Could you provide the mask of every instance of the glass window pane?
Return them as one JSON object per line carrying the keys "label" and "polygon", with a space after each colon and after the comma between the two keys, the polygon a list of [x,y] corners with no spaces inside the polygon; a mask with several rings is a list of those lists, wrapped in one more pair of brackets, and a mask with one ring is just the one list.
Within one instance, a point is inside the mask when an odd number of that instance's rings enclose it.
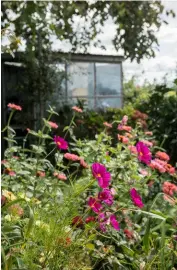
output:
{"label": "glass window pane", "polygon": [[122,102],[121,97],[109,97],[111,98],[106,97],[104,98],[97,98],[96,102],[97,106],[97,108],[112,108],[110,107],[115,108],[121,108]]}
{"label": "glass window pane", "polygon": [[116,95],[121,93],[121,68],[120,64],[99,63],[96,63],[96,89],[97,95]]}

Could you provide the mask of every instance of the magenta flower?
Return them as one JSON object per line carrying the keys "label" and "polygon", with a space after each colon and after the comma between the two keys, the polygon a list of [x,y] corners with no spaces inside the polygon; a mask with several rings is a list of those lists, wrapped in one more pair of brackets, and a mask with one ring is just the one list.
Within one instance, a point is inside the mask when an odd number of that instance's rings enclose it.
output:
{"label": "magenta flower", "polygon": [[138,157],[139,161],[140,161],[146,164],[150,164],[149,163],[151,159],[151,153],[149,149],[144,143],[140,141],[140,143],[139,141],[136,145],[136,148],[138,153]]}
{"label": "magenta flower", "polygon": [[54,141],[56,144],[58,148],[58,149],[67,150],[68,148],[68,143],[62,138],[58,136],[54,136]]}
{"label": "magenta flower", "polygon": [[109,189],[105,189],[101,192],[99,192],[98,197],[98,199],[102,201],[108,205],[112,205],[113,203],[113,197],[110,190]]}
{"label": "magenta flower", "polygon": [[140,208],[142,208],[144,205],[140,196],[136,190],[135,188],[132,188],[130,191],[131,198],[134,204],[135,205],[139,207]]}
{"label": "magenta flower", "polygon": [[116,216],[115,215],[111,215],[110,218],[110,222],[114,229],[116,230],[120,230],[120,226],[117,220],[116,221]]}
{"label": "magenta flower", "polygon": [[107,188],[109,185],[110,179],[111,181],[111,176],[109,172],[107,171],[105,166],[99,163],[94,163],[92,166],[92,173],[94,177],[98,180],[98,183],[101,188]]}
{"label": "magenta flower", "polygon": [[92,210],[96,213],[99,213],[102,208],[101,202],[100,204],[99,201],[92,197],[90,197],[88,201],[88,204]]}

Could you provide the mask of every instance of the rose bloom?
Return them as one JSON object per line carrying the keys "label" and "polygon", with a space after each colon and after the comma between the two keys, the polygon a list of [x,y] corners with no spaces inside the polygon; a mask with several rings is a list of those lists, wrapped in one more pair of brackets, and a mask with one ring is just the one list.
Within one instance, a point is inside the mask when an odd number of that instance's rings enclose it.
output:
{"label": "rose bloom", "polygon": [[50,121],[48,121],[49,126],[52,128],[57,129],[58,127],[59,126],[55,123]]}
{"label": "rose bloom", "polygon": [[21,106],[10,103],[7,105],[7,106],[12,109],[21,111],[22,109],[22,107]]}
{"label": "rose bloom", "polygon": [[140,196],[136,190],[135,188],[132,188],[130,191],[131,198],[134,204],[135,205],[139,207],[140,208],[142,208],[144,205]]}
{"label": "rose bloom", "polygon": [[65,153],[64,156],[65,158],[69,160],[76,161],[80,160],[80,157],[77,155],[69,153]]}
{"label": "rose bloom", "polygon": [[89,165],[83,160],[85,159],[80,159],[80,163],[82,167],[87,168],[89,168]]}
{"label": "rose bloom", "polygon": [[158,158],[166,161],[169,161],[170,157],[164,152],[159,151],[154,155]]}
{"label": "rose bloom", "polygon": [[119,135],[118,133],[118,140],[125,144],[128,144],[129,140],[128,138],[122,135]]}
{"label": "rose bloom", "polygon": [[57,178],[60,180],[66,180],[67,178],[65,174],[63,173],[58,173]]}
{"label": "rose bloom", "polygon": [[84,111],[82,109],[76,106],[73,106],[72,109],[73,110],[77,112],[82,113]]}
{"label": "rose bloom", "polygon": [[147,131],[146,130],[145,135],[152,136],[153,134],[153,132],[151,131]]}
{"label": "rose bloom", "polygon": [[92,173],[94,177],[98,180],[98,183],[101,188],[107,188],[109,185],[109,183],[111,179],[111,174],[109,173],[104,165],[99,163],[94,163],[92,166]]}
{"label": "rose bloom", "polygon": [[104,122],[103,125],[108,128],[112,128],[112,124],[107,123],[109,122]]}
{"label": "rose bloom", "polygon": [[68,143],[62,138],[58,136],[54,136],[54,141],[56,144],[58,148],[58,149],[67,150],[68,148]]}

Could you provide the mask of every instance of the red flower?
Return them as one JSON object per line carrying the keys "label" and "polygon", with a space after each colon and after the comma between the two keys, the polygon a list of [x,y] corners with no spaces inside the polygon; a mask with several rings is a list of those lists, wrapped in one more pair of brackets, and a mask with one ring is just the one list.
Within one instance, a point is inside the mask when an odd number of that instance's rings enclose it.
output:
{"label": "red flower", "polygon": [[90,216],[85,219],[85,223],[95,222],[93,221],[95,221],[95,217],[91,216]]}
{"label": "red flower", "polygon": [[136,190],[135,188],[132,188],[130,191],[131,198],[134,204],[135,205],[139,207],[140,208],[142,208],[144,205],[140,196]]}
{"label": "red flower", "polygon": [[148,164],[150,162],[151,158],[151,152],[150,152],[148,147],[142,142],[141,141],[136,144],[136,148],[138,153],[138,159],[142,162],[146,164]]}
{"label": "red flower", "polygon": [[76,106],[73,106],[72,109],[77,112],[82,113],[84,111],[82,109]]}
{"label": "red flower", "polygon": [[62,138],[58,136],[54,136],[54,140],[58,148],[58,149],[67,150],[68,148],[68,143]]}
{"label": "red flower", "polygon": [[22,109],[22,107],[11,103],[10,102],[7,106],[12,109],[21,111]]}
{"label": "red flower", "polygon": [[98,163],[94,163],[92,166],[92,173],[94,177],[98,180],[98,183],[101,188],[107,188],[109,185],[110,179],[111,181],[111,176],[109,172],[107,171],[105,166],[102,164]]}
{"label": "red flower", "polygon": [[69,160],[76,161],[80,160],[80,157],[74,154],[69,153],[65,153],[64,156],[65,158]]}

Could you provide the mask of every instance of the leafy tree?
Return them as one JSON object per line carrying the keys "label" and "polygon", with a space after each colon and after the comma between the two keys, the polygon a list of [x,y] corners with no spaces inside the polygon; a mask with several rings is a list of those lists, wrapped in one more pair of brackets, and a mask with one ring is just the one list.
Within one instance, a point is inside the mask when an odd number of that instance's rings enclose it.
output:
{"label": "leafy tree", "polygon": [[[167,23],[160,16],[164,10],[163,4],[159,1],[98,1],[90,3],[89,1],[21,1],[2,1],[2,27],[7,28],[11,22],[15,25],[15,35],[21,37],[26,40],[28,46],[32,51],[36,51],[40,40],[41,40],[43,50],[51,47],[51,35],[55,35],[60,40],[68,40],[72,46],[72,51],[81,50],[85,52],[90,44],[104,48],[97,35],[103,31],[103,27],[107,22],[108,17],[112,19],[116,28],[115,34],[112,38],[112,43],[117,51],[123,49],[125,57],[132,60],[136,59],[138,62],[144,57],[155,57],[155,49],[158,45],[158,41],[154,29],[159,29],[163,23]],[[165,14],[175,16],[174,11],[170,10]],[[76,18],[80,20],[80,28],[76,24]]]}

